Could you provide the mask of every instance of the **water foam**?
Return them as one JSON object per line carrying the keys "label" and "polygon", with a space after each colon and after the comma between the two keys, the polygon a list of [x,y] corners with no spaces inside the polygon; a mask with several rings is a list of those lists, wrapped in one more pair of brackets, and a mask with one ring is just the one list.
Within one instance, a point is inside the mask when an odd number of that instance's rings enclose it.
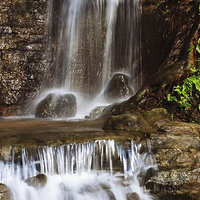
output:
{"label": "water foam", "polygon": [[[8,186],[12,193],[14,200],[48,200],[55,200],[59,199],[68,200],[75,199],[79,200],[85,199],[90,200],[94,199],[109,200],[113,199],[120,200],[125,200],[129,194],[136,193],[138,194],[141,200],[148,200],[152,198],[144,189],[141,185],[142,181],[137,176],[145,175],[149,168],[156,168],[156,162],[151,152],[140,154],[139,152],[142,145],[136,145],[134,141],[132,141],[125,146],[118,144],[113,140],[99,140],[99,141],[80,144],[71,144],[59,146],[45,147],[39,147],[35,149],[22,149],[21,153],[15,153],[14,148],[10,148],[4,155],[4,159],[1,159],[0,166],[0,181]],[[46,175],[48,180],[46,185],[42,188],[35,188],[27,185],[25,181],[27,178],[35,176],[42,173]]]}

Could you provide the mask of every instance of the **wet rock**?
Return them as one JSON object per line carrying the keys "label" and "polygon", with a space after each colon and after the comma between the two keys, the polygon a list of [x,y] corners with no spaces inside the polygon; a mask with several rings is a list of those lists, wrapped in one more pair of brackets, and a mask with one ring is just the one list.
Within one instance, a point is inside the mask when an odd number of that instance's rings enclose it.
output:
{"label": "wet rock", "polygon": [[128,193],[127,196],[127,200],[140,200],[139,195],[138,194],[134,192],[135,193]]}
{"label": "wet rock", "polygon": [[107,102],[111,102],[126,98],[130,97],[133,93],[133,91],[132,89],[129,85],[128,80],[129,82],[129,77],[127,75],[123,74],[115,74],[108,83],[108,84],[104,92],[104,97]]}
{"label": "wet rock", "polygon": [[164,108],[155,108],[150,111],[145,112],[143,115],[143,116],[148,122],[153,124],[154,123],[157,121],[162,121],[166,120],[164,121],[170,120],[170,117],[166,109]]}
{"label": "wet rock", "polygon": [[175,187],[173,187],[169,185],[165,185],[165,186],[157,184],[148,183],[146,186],[149,188],[148,184],[149,185],[154,188],[155,193],[159,194],[159,200],[195,200],[199,200],[200,198],[200,183],[195,182],[193,183],[188,183],[180,184],[179,186]]}
{"label": "wet rock", "polygon": [[37,175],[38,176],[28,178],[25,182],[27,183],[27,185],[37,188],[41,188],[45,186],[47,182],[47,178],[46,175],[42,174],[41,174]]}
{"label": "wet rock", "polygon": [[109,200],[116,200],[115,196],[111,190],[107,190],[107,193],[109,197]]}
{"label": "wet rock", "polygon": [[11,200],[12,199],[12,195],[11,192],[7,186],[3,184],[0,184],[0,200]]}
{"label": "wet rock", "polygon": [[40,118],[44,118],[51,117],[57,118],[74,117],[76,114],[77,108],[76,101],[76,97],[72,94],[57,95],[55,94],[50,93],[39,103],[36,109],[35,116]]}
{"label": "wet rock", "polygon": [[172,122],[167,122],[161,125],[159,129],[159,131],[171,133],[176,134],[190,133],[194,133],[199,134],[200,132],[200,125],[191,123],[179,122],[174,122],[170,121]]}
{"label": "wet rock", "polygon": [[86,116],[87,119],[94,119],[98,118],[101,114],[103,110],[105,107],[106,106],[99,106],[95,108],[91,111],[89,116]]}
{"label": "wet rock", "polygon": [[136,132],[138,131],[147,130],[151,129],[151,128],[147,121],[140,115],[126,114],[121,114],[123,115],[112,116],[106,120],[105,121],[103,127],[103,129],[119,130],[136,131]]}
{"label": "wet rock", "polygon": [[[152,150],[154,153],[158,166],[158,172],[150,180],[146,185],[147,188],[151,190],[151,191],[160,195],[179,195],[183,197],[189,196],[184,190],[180,189],[184,184],[199,183],[200,163],[200,155],[199,151],[200,147],[199,128],[199,125],[195,124],[186,123],[178,122],[167,122],[160,127],[162,131],[151,135],[151,140]],[[192,197],[187,199],[193,199]]]}

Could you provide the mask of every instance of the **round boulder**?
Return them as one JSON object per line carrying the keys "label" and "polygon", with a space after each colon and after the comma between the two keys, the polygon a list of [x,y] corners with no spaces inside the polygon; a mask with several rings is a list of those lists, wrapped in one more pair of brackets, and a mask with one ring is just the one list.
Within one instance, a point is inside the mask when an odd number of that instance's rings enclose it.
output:
{"label": "round boulder", "polygon": [[37,188],[41,188],[45,186],[47,182],[47,178],[46,175],[42,174],[40,174],[34,177],[31,177],[29,178],[25,181],[27,185]]}
{"label": "round boulder", "polygon": [[130,88],[128,81],[129,83],[129,77],[127,75],[119,73],[118,73],[114,75],[108,83],[104,92],[104,97],[107,102],[110,102],[126,98],[131,97],[129,96],[133,95],[133,91],[131,87]]}
{"label": "round boulder", "polygon": [[39,118],[45,118],[49,117],[58,118],[73,117],[76,115],[77,109],[76,99],[75,95],[71,94],[68,94],[60,95],[49,93],[42,101],[41,100],[37,106],[35,116]]}

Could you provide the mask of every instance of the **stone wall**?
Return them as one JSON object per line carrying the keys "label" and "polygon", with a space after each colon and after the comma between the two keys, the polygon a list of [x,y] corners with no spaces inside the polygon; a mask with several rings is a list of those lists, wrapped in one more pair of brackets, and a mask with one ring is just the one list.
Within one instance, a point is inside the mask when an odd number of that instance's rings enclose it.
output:
{"label": "stone wall", "polygon": [[30,102],[40,84],[48,62],[45,59],[45,44],[46,0],[4,0],[0,2],[0,115],[21,114],[21,105],[24,105],[28,101]]}

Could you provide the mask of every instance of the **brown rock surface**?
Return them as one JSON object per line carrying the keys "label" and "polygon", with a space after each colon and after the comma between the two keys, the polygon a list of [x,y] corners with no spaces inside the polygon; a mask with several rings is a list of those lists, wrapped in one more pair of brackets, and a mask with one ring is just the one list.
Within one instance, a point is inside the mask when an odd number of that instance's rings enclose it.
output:
{"label": "brown rock surface", "polygon": [[12,199],[12,195],[9,189],[6,185],[2,184],[0,184],[0,200],[11,200]]}
{"label": "brown rock surface", "polygon": [[47,182],[47,178],[46,175],[42,174],[41,174],[37,175],[38,176],[28,178],[25,182],[27,183],[27,185],[37,188],[41,188],[45,186]]}

